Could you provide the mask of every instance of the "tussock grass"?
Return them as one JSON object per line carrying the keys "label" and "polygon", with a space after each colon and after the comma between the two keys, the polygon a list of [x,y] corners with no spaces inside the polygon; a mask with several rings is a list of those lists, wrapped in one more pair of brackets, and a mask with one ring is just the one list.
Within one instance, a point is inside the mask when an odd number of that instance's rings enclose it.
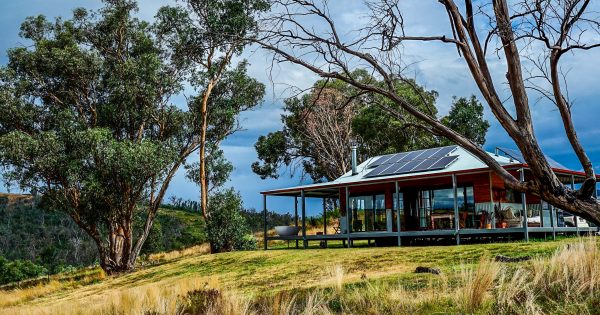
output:
{"label": "tussock grass", "polygon": [[469,268],[463,268],[460,275],[460,281],[461,285],[457,290],[456,302],[466,313],[472,313],[476,310],[482,307],[485,301],[489,300],[490,291],[494,288],[494,283],[498,275],[501,271],[500,265],[496,262],[491,260],[487,257],[482,257],[475,269]]}
{"label": "tussock grass", "polygon": [[81,287],[86,285],[104,280],[107,276],[101,268],[90,268],[70,273],[56,275],[46,278],[35,279],[29,282],[35,281],[38,284],[31,284],[27,283],[23,288],[18,287],[11,287],[10,289],[0,290],[0,313],[3,312],[1,308],[11,306],[30,301],[48,294]]}
{"label": "tussock grass", "polygon": [[329,272],[331,279],[330,281],[333,285],[336,290],[340,291],[343,289],[344,281],[344,270],[341,264],[337,264],[334,266],[329,268]]}
{"label": "tussock grass", "polygon": [[5,308],[1,311],[7,314],[37,314],[41,315],[50,314],[176,314],[181,313],[184,308],[184,301],[181,297],[194,290],[202,288],[207,286],[207,282],[199,278],[183,279],[176,284],[167,285],[163,283],[150,284],[138,287],[122,290],[117,289],[107,290],[92,299],[84,299],[76,301],[66,300],[62,300],[47,306],[34,306],[24,305],[20,307]]}

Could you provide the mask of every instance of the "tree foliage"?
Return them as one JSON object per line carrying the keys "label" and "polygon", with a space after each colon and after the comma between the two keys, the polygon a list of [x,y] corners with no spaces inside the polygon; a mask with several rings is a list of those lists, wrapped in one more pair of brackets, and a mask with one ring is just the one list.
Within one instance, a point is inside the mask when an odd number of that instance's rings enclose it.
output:
{"label": "tree foliage", "polygon": [[[293,174],[298,166],[315,181],[332,180],[346,173],[350,167],[349,143],[356,140],[359,144],[359,154],[364,158],[378,155],[429,148],[449,144],[448,140],[421,128],[416,120],[404,110],[395,106],[390,100],[374,93],[362,93],[351,85],[339,80],[321,80],[316,82],[310,92],[299,97],[293,97],[285,100],[284,113],[281,118],[283,125],[283,129],[259,137],[255,147],[259,160],[252,164],[252,170],[264,179],[268,177],[278,178],[281,167],[288,167]],[[483,108],[474,96],[469,99],[462,98],[456,99],[448,116],[442,118],[443,124],[450,124],[471,140],[483,145],[489,124],[483,117]],[[412,81],[395,81],[396,92],[416,107],[435,116],[439,115],[436,104],[438,94],[434,90],[429,91]],[[375,82],[383,86],[385,82],[379,82],[363,70],[356,70],[353,74],[362,82]],[[382,104],[394,108],[399,113],[398,117],[390,115],[382,108]]]}
{"label": "tree foliage", "polygon": [[18,260],[10,261],[0,255],[0,285],[9,283],[14,282],[18,282],[27,279],[38,277],[47,274],[47,270],[42,266],[37,265],[32,262],[28,260]]}
{"label": "tree foliage", "polygon": [[485,136],[490,126],[489,122],[483,118],[484,110],[483,106],[473,95],[469,98],[462,97],[460,98],[455,97],[451,108],[449,114],[441,119],[442,123],[452,129],[469,139],[474,143],[480,146],[483,146],[485,142]]}
{"label": "tree foliage", "polygon": [[[208,120],[206,133],[205,152],[205,159],[207,194],[211,194],[226,183],[233,169],[233,165],[227,160],[219,146],[228,137],[241,130],[240,114],[255,108],[261,103],[265,92],[265,85],[248,75],[247,70],[248,65],[247,61],[242,61],[235,67],[227,68],[222,77],[215,85],[208,100]],[[201,186],[201,178],[200,163],[197,162],[186,166],[188,179]],[[200,94],[190,100],[194,107],[199,111],[201,110],[204,95]]]}

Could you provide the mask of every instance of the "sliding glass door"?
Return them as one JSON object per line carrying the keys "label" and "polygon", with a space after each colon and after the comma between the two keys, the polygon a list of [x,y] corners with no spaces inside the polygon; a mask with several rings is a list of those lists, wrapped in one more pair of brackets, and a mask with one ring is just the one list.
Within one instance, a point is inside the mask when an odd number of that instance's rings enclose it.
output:
{"label": "sliding glass door", "polygon": [[385,197],[382,193],[373,195],[351,196],[350,199],[350,205],[352,213],[352,232],[386,231],[387,227],[387,219],[385,205]]}

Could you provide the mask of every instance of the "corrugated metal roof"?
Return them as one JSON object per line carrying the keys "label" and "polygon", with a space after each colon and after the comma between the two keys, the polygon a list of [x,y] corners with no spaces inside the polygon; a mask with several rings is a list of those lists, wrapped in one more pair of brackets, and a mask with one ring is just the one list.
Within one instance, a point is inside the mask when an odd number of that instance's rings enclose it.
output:
{"label": "corrugated metal roof", "polygon": [[[525,159],[519,150],[498,147],[498,149],[514,159],[524,164],[528,163],[525,160]],[[544,155],[552,168],[562,169],[564,170],[568,170],[568,168],[546,155]]]}

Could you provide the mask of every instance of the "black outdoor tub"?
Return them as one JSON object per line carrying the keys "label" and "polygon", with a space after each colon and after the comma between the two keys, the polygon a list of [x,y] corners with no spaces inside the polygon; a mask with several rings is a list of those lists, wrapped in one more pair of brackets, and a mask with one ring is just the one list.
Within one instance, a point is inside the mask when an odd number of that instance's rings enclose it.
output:
{"label": "black outdoor tub", "polygon": [[274,226],[275,230],[278,236],[291,236],[298,235],[300,228],[295,226]]}

